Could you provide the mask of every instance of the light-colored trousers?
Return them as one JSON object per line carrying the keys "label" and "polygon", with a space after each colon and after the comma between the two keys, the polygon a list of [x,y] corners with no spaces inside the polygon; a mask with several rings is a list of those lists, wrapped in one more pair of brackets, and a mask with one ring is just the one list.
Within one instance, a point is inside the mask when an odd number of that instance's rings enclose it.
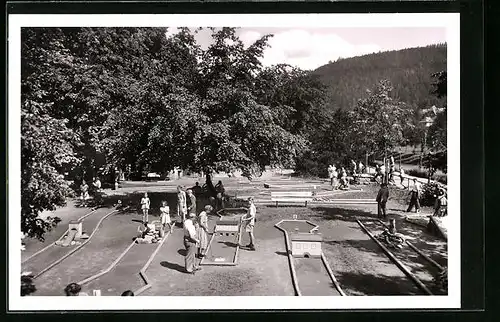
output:
{"label": "light-colored trousers", "polygon": [[184,245],[186,249],[187,252],[185,258],[185,268],[186,272],[190,273],[193,272],[195,267],[196,267],[195,262],[196,258],[195,257],[197,249],[196,245],[197,244],[190,241],[185,238],[184,241]]}

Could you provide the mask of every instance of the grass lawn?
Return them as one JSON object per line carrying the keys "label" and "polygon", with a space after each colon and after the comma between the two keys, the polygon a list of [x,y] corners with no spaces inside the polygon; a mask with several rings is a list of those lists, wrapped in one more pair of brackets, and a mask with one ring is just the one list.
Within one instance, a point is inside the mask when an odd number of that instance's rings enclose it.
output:
{"label": "grass lawn", "polygon": [[[419,295],[423,293],[387,257],[356,222],[357,218],[364,221],[365,225],[376,234],[382,227],[376,224],[376,205],[313,206],[306,207],[291,207],[257,206],[257,219],[255,231],[257,251],[240,249],[238,266],[232,267],[206,266],[194,275],[184,274],[184,248],[182,240],[183,230],[177,227],[163,245],[147,270],[147,275],[154,285],[142,295],[238,296],[275,295],[294,296],[283,233],[273,226],[283,219],[291,219],[293,215],[317,224],[324,238],[322,248],[337,279],[347,295]],[[173,214],[176,206],[175,182],[128,186],[115,192],[108,199],[110,204],[121,198],[125,204],[133,206],[129,213],[110,216],[104,221],[93,239],[84,247],[55,267],[35,280],[38,291],[33,295],[63,295],[62,290],[67,283],[79,281],[108,267],[130,243],[139,224],[135,221],[140,219],[139,202],[143,192],[148,190],[152,206],[151,213],[157,216],[161,200],[167,200]],[[89,294],[94,289],[100,289],[103,295],[119,295],[126,289],[134,290],[145,284],[137,274],[155,249],[157,244],[133,246],[116,267],[107,274],[82,287]],[[398,231],[406,235],[414,245],[444,266],[447,262],[446,242],[426,233],[423,228],[404,221],[405,197],[407,193],[391,189],[392,200],[388,203],[389,216],[396,218]],[[429,286],[435,270],[424,262],[411,249],[403,249],[396,256]],[[42,269],[71,249],[56,246],[25,264],[35,271]],[[302,261],[297,266],[300,283],[314,294],[314,283],[326,283],[316,274],[307,274],[308,271],[318,271],[311,262]],[[236,178],[224,180],[228,192],[237,190],[257,196],[269,191],[259,184],[240,184]],[[375,198],[378,187],[362,184],[363,191],[343,194],[341,198]],[[106,214],[107,209],[101,209],[85,220],[84,229],[91,232],[100,218]],[[84,210],[72,207],[66,210],[68,218],[79,217]],[[31,241],[27,246],[27,254],[43,246]],[[51,241],[61,235],[53,232],[46,238]],[[245,232],[242,239],[243,246],[249,243],[248,236]],[[55,229],[62,233],[67,227],[67,222]],[[205,204],[206,200],[199,198],[198,210]],[[209,226],[214,227],[215,217],[210,217]],[[322,184],[317,189],[326,189],[328,185]]]}

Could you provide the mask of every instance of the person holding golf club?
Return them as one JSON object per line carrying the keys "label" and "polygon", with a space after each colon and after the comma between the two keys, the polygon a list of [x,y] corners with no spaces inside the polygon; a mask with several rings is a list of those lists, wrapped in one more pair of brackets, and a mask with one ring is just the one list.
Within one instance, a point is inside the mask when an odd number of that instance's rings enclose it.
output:
{"label": "person holding golf club", "polygon": [[245,247],[247,247],[251,250],[255,251],[255,239],[253,231],[254,230],[256,215],[256,208],[254,204],[254,198],[249,196],[248,200],[249,206],[248,211],[246,215],[242,216],[241,221],[245,228],[245,231],[249,233],[250,243]]}

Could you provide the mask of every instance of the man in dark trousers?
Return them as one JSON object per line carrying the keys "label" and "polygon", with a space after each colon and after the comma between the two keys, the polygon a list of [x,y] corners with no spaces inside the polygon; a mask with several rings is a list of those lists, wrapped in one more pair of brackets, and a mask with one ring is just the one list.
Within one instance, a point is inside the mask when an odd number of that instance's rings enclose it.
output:
{"label": "man in dark trousers", "polygon": [[413,184],[410,188],[410,203],[407,212],[410,212],[415,206],[417,214],[418,213],[420,213],[420,202],[419,202],[421,187],[419,182],[414,178],[413,180]]}
{"label": "man in dark trousers", "polygon": [[376,200],[378,204],[378,218],[382,217],[382,215],[385,219],[387,217],[386,208],[386,204],[389,197],[389,191],[387,185],[385,182],[381,184],[381,187],[378,193]]}

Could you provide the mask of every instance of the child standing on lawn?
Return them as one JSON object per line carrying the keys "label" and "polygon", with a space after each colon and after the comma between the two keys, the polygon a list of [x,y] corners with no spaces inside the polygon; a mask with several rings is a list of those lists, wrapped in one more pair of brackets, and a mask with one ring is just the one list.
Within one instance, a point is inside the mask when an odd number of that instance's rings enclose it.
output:
{"label": "child standing on lawn", "polygon": [[144,223],[148,223],[148,214],[150,207],[150,200],[148,197],[147,191],[145,194],[144,192],[144,196],[141,200],[141,206],[143,214],[143,221]]}
{"label": "child standing on lawn", "polygon": [[164,229],[168,228],[170,231],[171,233],[173,228],[173,227],[171,223],[170,212],[169,206],[168,206],[166,201],[162,201],[162,204],[160,208],[160,213],[161,211],[160,217],[161,223]]}

